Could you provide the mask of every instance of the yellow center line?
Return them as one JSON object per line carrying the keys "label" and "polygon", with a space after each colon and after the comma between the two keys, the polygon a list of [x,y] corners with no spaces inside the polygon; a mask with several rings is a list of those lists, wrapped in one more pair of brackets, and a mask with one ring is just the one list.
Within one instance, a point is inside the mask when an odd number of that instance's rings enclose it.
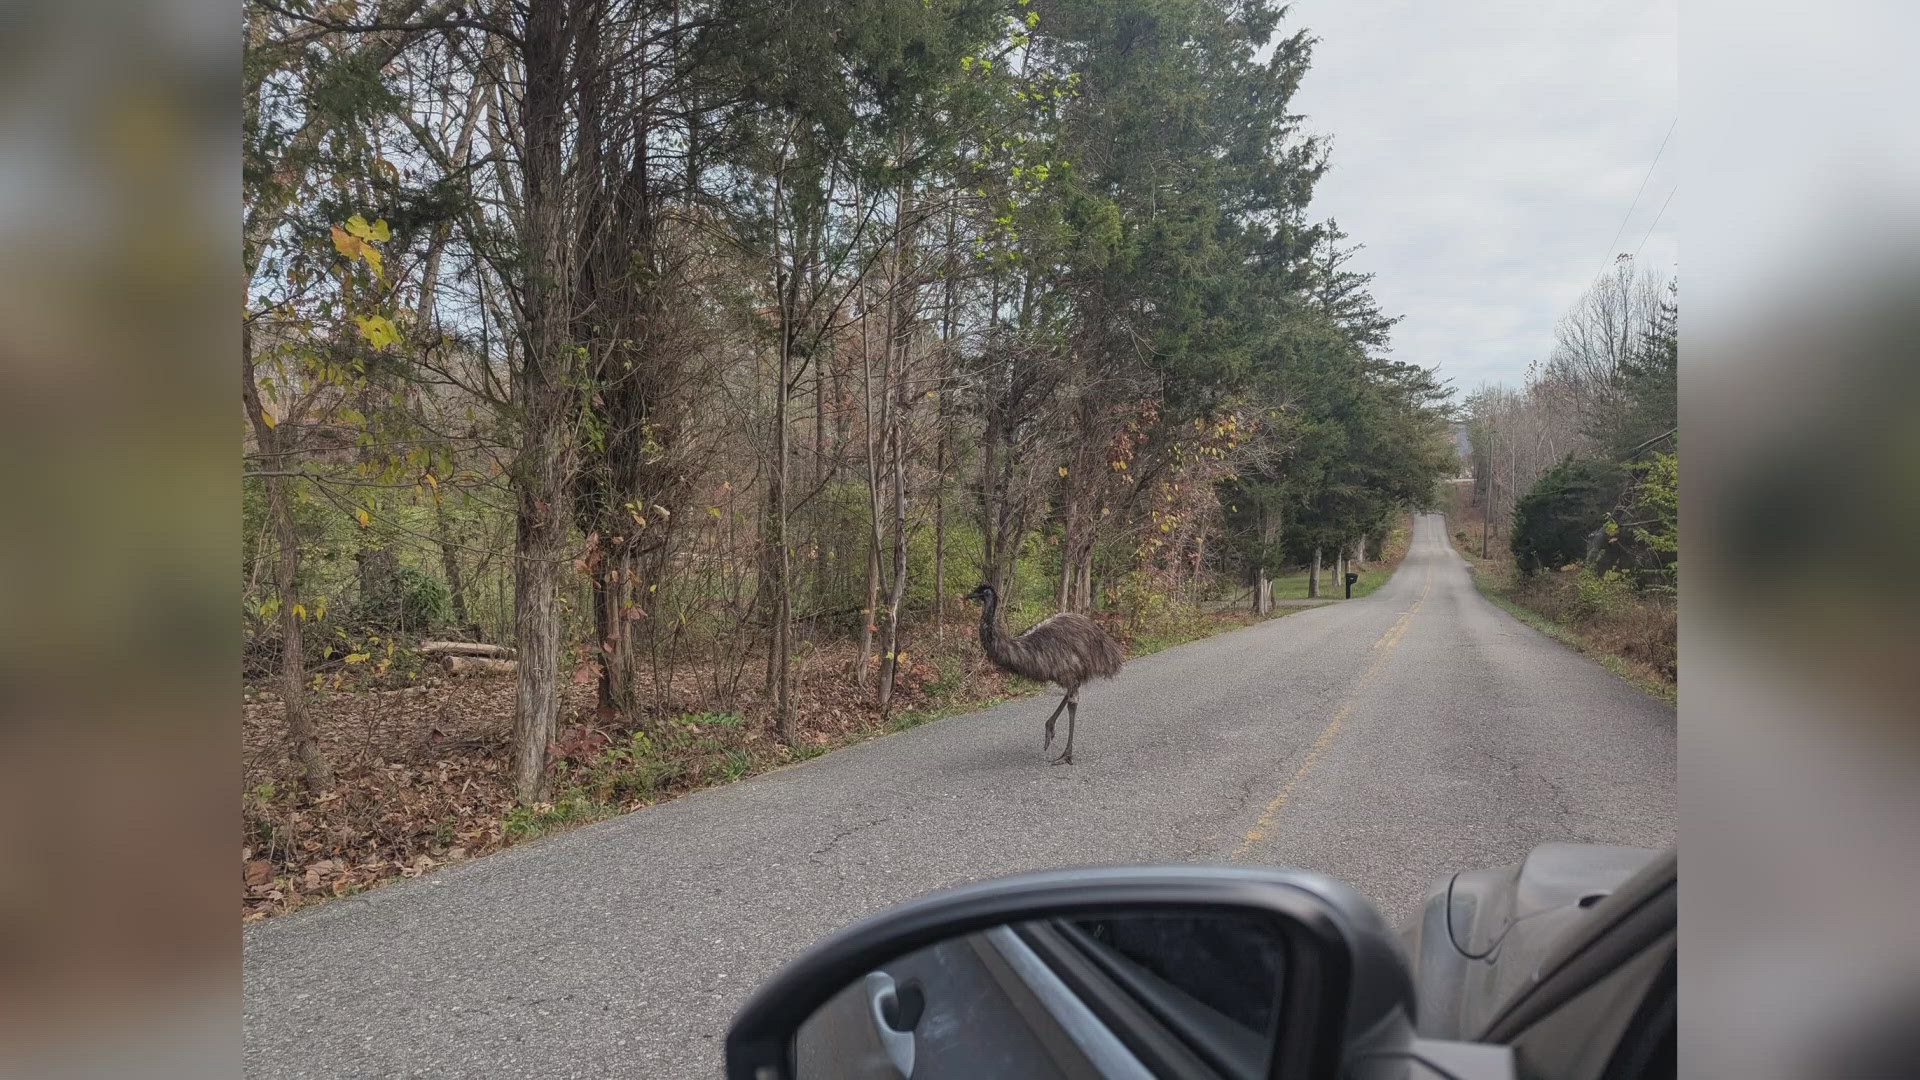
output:
{"label": "yellow center line", "polygon": [[[1339,733],[1355,707],[1355,696],[1350,695],[1309,749],[1301,765],[1264,810],[1233,855],[1234,861],[1244,860],[1255,845],[1267,835],[1295,787],[1317,764]],[[1418,612],[1431,589],[1432,577],[1428,574],[1418,599],[1374,644],[1375,657],[1353,686],[1354,695],[1374,677],[1404,635],[1414,615]]]}

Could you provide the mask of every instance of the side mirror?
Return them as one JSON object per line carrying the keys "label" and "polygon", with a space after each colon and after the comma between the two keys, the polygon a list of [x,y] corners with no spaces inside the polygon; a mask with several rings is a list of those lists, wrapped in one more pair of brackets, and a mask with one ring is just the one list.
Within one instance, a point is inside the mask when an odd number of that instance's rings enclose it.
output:
{"label": "side mirror", "polygon": [[1025,875],[956,889],[902,905],[847,929],[787,966],[740,1009],[726,1038],[728,1080],[823,1080],[842,1077],[932,1080],[948,1077],[1187,1077],[1206,1078],[1405,1077],[1413,1041],[1413,985],[1395,939],[1377,912],[1351,888],[1319,875],[1275,868],[1182,866],[1147,868],[1090,868]]}

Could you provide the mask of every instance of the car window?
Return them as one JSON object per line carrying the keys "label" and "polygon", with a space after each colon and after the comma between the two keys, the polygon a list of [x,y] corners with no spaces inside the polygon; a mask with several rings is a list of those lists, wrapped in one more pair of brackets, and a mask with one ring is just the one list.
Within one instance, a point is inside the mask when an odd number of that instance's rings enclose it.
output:
{"label": "car window", "polygon": [[1247,921],[1210,915],[1204,917],[1128,915],[1122,918],[1095,918],[1074,920],[1075,925],[1097,941],[1224,1016],[1259,1034],[1270,1032],[1277,1013],[1284,969],[1284,953],[1271,931]]}

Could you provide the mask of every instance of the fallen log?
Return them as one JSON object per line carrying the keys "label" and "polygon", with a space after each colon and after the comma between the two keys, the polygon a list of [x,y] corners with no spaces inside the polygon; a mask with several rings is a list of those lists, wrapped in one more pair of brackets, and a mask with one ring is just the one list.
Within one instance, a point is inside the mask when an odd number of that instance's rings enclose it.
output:
{"label": "fallen log", "polygon": [[450,675],[459,677],[485,675],[509,675],[517,672],[517,660],[443,655],[440,661]]}
{"label": "fallen log", "polygon": [[418,648],[419,652],[432,655],[454,655],[484,657],[500,659],[512,659],[517,655],[513,647],[480,643],[445,641],[422,641]]}

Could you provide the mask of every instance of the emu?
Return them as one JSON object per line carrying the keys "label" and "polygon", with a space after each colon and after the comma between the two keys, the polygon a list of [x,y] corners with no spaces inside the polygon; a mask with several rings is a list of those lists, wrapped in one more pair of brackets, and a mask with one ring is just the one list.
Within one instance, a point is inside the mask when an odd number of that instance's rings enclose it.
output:
{"label": "emu", "polygon": [[1043,750],[1050,747],[1056,720],[1063,708],[1068,713],[1069,725],[1064,751],[1052,764],[1071,764],[1078,690],[1088,679],[1115,677],[1126,660],[1121,647],[1092,620],[1083,615],[1064,611],[1049,617],[1017,637],[1009,639],[1000,631],[997,620],[998,596],[993,586],[983,584],[966,597],[983,603],[979,639],[988,658],[1002,670],[1036,680],[1053,682],[1065,690],[1065,696],[1046,722]]}

